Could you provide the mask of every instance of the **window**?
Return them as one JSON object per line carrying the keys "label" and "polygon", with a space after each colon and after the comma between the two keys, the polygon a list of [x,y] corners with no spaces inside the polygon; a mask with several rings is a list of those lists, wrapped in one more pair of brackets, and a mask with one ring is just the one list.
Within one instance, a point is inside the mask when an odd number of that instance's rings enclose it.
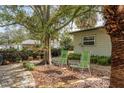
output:
{"label": "window", "polygon": [[95,43],[95,36],[87,36],[83,37],[83,45],[94,45]]}

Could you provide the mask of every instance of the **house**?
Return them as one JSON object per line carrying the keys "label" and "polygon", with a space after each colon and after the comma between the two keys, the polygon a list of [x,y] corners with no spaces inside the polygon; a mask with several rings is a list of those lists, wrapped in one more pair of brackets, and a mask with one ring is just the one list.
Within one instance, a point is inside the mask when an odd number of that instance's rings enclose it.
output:
{"label": "house", "polygon": [[92,56],[93,55],[104,56],[111,56],[111,47],[112,49],[111,45],[111,41],[109,35],[107,33],[105,28],[103,27],[105,26],[99,26],[101,27],[97,27],[88,29],[75,31],[70,33],[71,34],[73,35],[73,39],[74,39],[73,43],[74,47],[74,52],[76,53],[80,53],[85,49],[91,51]]}
{"label": "house", "polygon": [[12,48],[19,50],[22,50],[22,45],[20,44],[6,44],[4,45],[0,45],[0,49],[4,49],[2,50],[6,49],[4,50]]}
{"label": "house", "polygon": [[[26,40],[21,43],[22,45],[22,47],[27,48],[31,48],[37,46],[35,45],[40,45],[41,44],[40,40],[36,40],[28,39],[30,40]],[[54,48],[60,48],[60,44],[58,40],[54,39],[55,40],[51,40],[51,47]]]}
{"label": "house", "polygon": [[29,48],[35,47],[36,45],[40,45],[40,41],[39,40],[35,40],[29,39],[30,40],[26,40],[21,43],[22,45],[22,47]]}

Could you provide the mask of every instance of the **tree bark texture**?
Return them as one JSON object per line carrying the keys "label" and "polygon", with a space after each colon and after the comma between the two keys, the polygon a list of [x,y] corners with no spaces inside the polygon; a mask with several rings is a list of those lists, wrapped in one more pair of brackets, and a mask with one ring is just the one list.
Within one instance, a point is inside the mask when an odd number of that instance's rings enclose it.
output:
{"label": "tree bark texture", "polygon": [[112,5],[114,6],[104,6],[104,14],[106,21],[105,28],[106,26],[107,32],[110,35],[112,44],[112,53],[111,66],[111,70],[110,85],[111,88],[120,88],[124,87],[124,11],[123,13],[124,9],[124,6],[118,6]]}
{"label": "tree bark texture", "polygon": [[45,41],[45,47],[44,56],[44,60],[46,64],[50,64],[51,65],[52,64],[51,59],[51,47],[50,42],[51,44],[51,39],[50,38],[46,38]]}

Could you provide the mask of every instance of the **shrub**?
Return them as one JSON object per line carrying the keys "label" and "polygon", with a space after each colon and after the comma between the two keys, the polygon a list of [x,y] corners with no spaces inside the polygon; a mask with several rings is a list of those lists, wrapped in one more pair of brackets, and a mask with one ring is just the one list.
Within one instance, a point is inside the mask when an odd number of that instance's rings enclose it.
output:
{"label": "shrub", "polygon": [[15,52],[9,51],[0,51],[2,53],[0,53],[3,57],[3,61],[4,60],[11,62],[16,62],[21,59],[20,54],[19,56],[18,52],[14,51]]}
{"label": "shrub", "polygon": [[44,53],[42,51],[40,54],[41,59],[42,58],[44,57]]}
{"label": "shrub", "polygon": [[20,52],[27,55],[28,56],[33,56],[33,51],[31,50],[26,50],[25,48]]}
{"label": "shrub", "polygon": [[27,70],[34,70],[35,66],[33,63],[29,62],[24,62],[23,65],[24,68],[27,68]]}
{"label": "shrub", "polygon": [[61,49],[59,48],[53,48],[51,52],[53,58],[54,57],[60,56],[61,52]]}
{"label": "shrub", "polygon": [[24,60],[28,60],[28,54],[25,52],[20,52],[21,59]]}
{"label": "shrub", "polygon": [[33,59],[36,59],[39,54],[38,52],[34,52],[33,55]]}
{"label": "shrub", "polygon": [[[103,56],[96,56],[92,55],[90,60],[91,62],[92,63],[93,63],[101,65],[110,65],[111,63],[111,57]],[[68,60],[80,60],[81,54],[75,53],[70,53],[68,57]]]}
{"label": "shrub", "polygon": [[35,51],[35,52],[31,50],[29,50],[23,49],[22,51],[18,51],[13,49],[8,49],[6,50],[0,50],[0,53],[3,57],[4,62],[5,61],[9,61],[10,63],[15,62],[20,62],[20,60],[25,61],[23,60],[28,60],[29,56],[34,57],[32,58],[37,58],[37,56],[41,56],[42,59],[44,54],[43,55],[43,51]]}
{"label": "shrub", "polygon": [[42,51],[37,51],[33,52],[33,58],[36,59],[38,55],[39,56],[41,57],[39,58],[43,58],[44,54],[44,52]]}
{"label": "shrub", "polygon": [[108,63],[111,64],[111,57],[108,58]]}
{"label": "shrub", "polygon": [[19,56],[17,56],[15,60],[17,61],[15,62],[19,62],[23,59]]}
{"label": "shrub", "polygon": [[97,60],[97,64],[104,65],[110,65],[110,63],[109,60],[110,62],[110,57],[103,56],[99,56]]}
{"label": "shrub", "polygon": [[14,48],[9,48],[11,49],[7,49],[4,51],[12,52],[16,52],[18,50]]}
{"label": "shrub", "polygon": [[98,56],[93,56],[95,55],[91,56],[90,62],[91,61],[93,63],[97,63]]}
{"label": "shrub", "polygon": [[27,50],[26,52],[28,56],[33,56],[33,51],[31,50]]}
{"label": "shrub", "polygon": [[70,53],[68,57],[68,60],[80,60],[80,58],[81,54],[75,53]]}

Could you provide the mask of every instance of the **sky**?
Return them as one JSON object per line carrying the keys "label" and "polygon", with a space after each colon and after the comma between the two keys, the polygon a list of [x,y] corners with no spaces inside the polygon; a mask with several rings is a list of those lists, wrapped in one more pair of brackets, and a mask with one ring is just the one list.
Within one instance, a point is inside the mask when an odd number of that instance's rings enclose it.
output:
{"label": "sky", "polygon": [[0,32],[5,32],[4,28],[2,27],[0,27]]}

